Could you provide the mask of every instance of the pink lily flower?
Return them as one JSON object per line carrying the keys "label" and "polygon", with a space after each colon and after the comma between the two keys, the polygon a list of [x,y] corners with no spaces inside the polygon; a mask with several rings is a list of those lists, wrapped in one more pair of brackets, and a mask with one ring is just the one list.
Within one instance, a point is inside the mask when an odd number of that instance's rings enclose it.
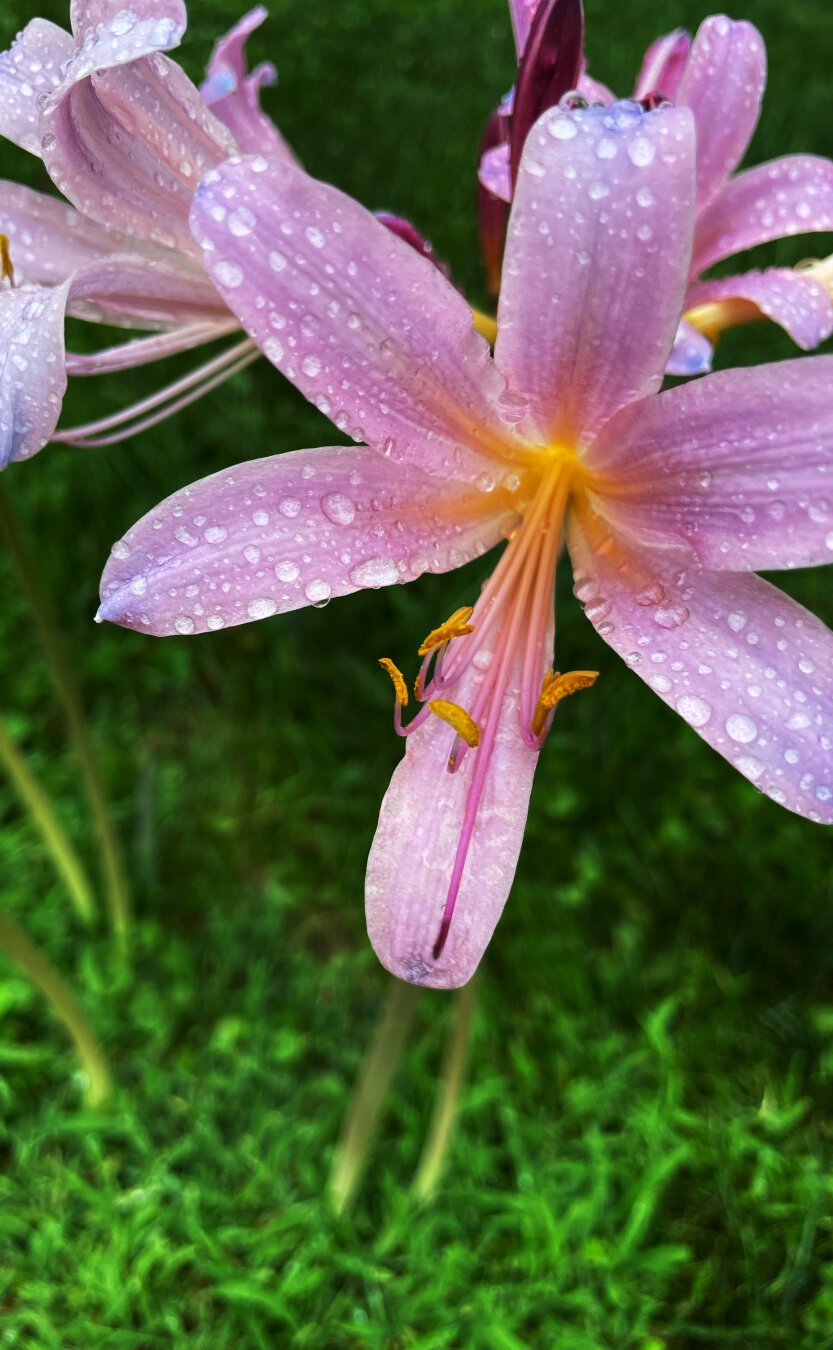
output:
{"label": "pink lily flower", "polygon": [[[290,160],[291,151],[259,106],[259,89],[275,77],[270,66],[247,75],[244,52],[246,38],[265,18],[266,10],[255,8],[216,46],[202,95],[166,53],[178,45],[187,26],[183,0],[139,0],[128,9],[118,0],[72,0],[72,35],[46,20],[34,18],[0,59],[0,134],[42,159],[47,172],[71,205],[12,182],[0,182],[0,225],[6,239],[5,287],[0,292],[0,467],[35,454],[52,438],[76,445],[104,444],[123,438],[177,410],[257,357],[257,346],[247,337],[150,398],[90,425],[54,435],[69,375],[100,374],[160,359],[239,331],[239,322],[206,272],[187,223],[195,189],[204,172],[242,149]],[[90,356],[64,351],[65,315],[150,332]]]}
{"label": "pink lily flower", "polygon": [[[408,742],[382,806],[368,865],[366,899],[369,935],[382,964],[405,980],[447,989],[465,983],[478,965],[512,887],[537,760],[562,697],[593,682],[594,672],[554,673],[554,580],[564,539],[572,560],[576,594],[601,637],[718,752],[772,799],[813,820],[833,823],[833,634],[814,616],[753,572],[833,561],[833,358],[820,357],[722,373],[658,394],[687,288],[696,210],[694,120],[685,107],[649,111],[627,101],[604,108],[548,110],[527,137],[513,199],[494,353],[473,330],[469,307],[441,273],[352,200],[285,161],[238,158],[205,175],[191,218],[209,270],[255,341],[288,379],[361,445],[321,447],[243,463],[177,492],[142,519],[115,545],[103,577],[99,617],[156,636],[210,631],[456,567],[506,539],[507,544],[477,602],[440,625],[422,642],[415,717],[403,724],[409,688],[390,658],[382,658],[396,691],[395,726]],[[251,225],[243,235],[230,224],[241,210]]]}
{"label": "pink lily flower", "polygon": [[[811,350],[833,332],[833,298],[814,272],[774,267],[711,280],[706,274],[714,265],[755,246],[787,236],[833,229],[833,162],[814,155],[789,155],[738,173],[758,120],[766,79],[766,53],[762,36],[753,25],[718,15],[705,19],[693,40],[681,29],[655,41],[646,53],[632,97],[650,104],[661,98],[693,109],[697,132],[697,209],[694,246],[684,308],[691,321],[682,322],[667,373],[690,376],[710,369],[714,331],[724,310],[731,309],[736,320],[763,315],[782,326],[802,350]],[[531,118],[560,98],[570,72],[582,68],[581,0],[509,0],[520,68],[514,101],[504,106],[505,131],[483,156],[480,167],[483,238],[489,271],[495,272],[494,217],[497,203],[511,201],[513,174]],[[615,96],[584,72],[573,86],[587,99],[610,104]]]}

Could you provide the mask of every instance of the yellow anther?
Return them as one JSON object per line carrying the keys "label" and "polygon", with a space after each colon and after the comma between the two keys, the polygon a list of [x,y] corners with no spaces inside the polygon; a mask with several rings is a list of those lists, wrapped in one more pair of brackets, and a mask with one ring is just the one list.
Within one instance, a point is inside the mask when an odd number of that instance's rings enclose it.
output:
{"label": "yellow anther", "polygon": [[550,670],[544,678],[538,702],[532,720],[532,731],[536,736],[541,733],[549,711],[565,698],[584,689],[590,688],[598,677],[598,672],[590,671],[574,671],[563,674]]}
{"label": "yellow anther", "polygon": [[402,707],[407,706],[409,699],[408,691],[405,679],[400,670],[390,658],[379,658],[379,664],[389,675],[393,684],[397,703]]}
{"label": "yellow anther", "polygon": [[428,634],[418,649],[418,655],[424,656],[437,647],[443,644],[452,638],[468,635],[474,631],[474,627],[468,623],[473,611],[473,607],[467,606],[459,609],[452,614],[449,619]]}
{"label": "yellow anther", "polygon": [[8,279],[13,286],[14,284],[14,267],[11,256],[9,237],[5,233],[0,233],[0,280],[4,280]]}
{"label": "yellow anther", "polygon": [[430,700],[428,705],[432,712],[450,725],[470,748],[476,748],[480,740],[480,731],[475,721],[467,711],[454,702],[440,699]]}

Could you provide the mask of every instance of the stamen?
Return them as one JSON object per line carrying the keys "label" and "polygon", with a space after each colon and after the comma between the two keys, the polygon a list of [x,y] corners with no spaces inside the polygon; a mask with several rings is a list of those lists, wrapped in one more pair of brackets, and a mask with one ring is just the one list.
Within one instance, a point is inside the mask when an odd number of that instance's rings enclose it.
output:
{"label": "stamen", "polygon": [[400,707],[406,707],[409,700],[407,685],[404,676],[392,660],[388,658],[380,658],[378,663],[389,675],[392,681],[397,702]]}
{"label": "stamen", "polygon": [[430,701],[428,705],[432,712],[450,725],[470,748],[476,748],[480,742],[480,731],[476,723],[469,713],[457,704],[447,700],[435,699]]}
{"label": "stamen", "polygon": [[428,634],[418,649],[418,654],[423,657],[437,647],[442,645],[453,638],[465,636],[473,632],[475,628],[468,623],[473,611],[473,606],[466,606],[460,608],[451,615],[449,619]]}
{"label": "stamen", "polygon": [[11,286],[14,286],[14,281],[15,273],[11,255],[9,237],[5,234],[0,232],[0,280],[8,280]]}
{"label": "stamen", "polygon": [[544,678],[538,702],[532,720],[532,730],[535,735],[540,735],[550,711],[563,699],[581,690],[589,688],[593,685],[598,677],[598,672],[588,671],[574,671],[563,674],[550,670]]}

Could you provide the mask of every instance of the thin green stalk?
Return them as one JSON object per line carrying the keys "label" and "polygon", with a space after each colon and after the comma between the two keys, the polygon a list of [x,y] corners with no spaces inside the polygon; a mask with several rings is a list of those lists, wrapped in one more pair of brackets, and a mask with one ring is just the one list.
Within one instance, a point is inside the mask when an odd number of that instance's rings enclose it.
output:
{"label": "thin green stalk", "polygon": [[0,717],[0,762],[6,770],[21,799],[31,816],[80,916],[88,923],[94,914],[94,894],[82,862],[57,817],[49,797],[29,767],[23,755],[9,734],[4,722]]}
{"label": "thin green stalk", "polygon": [[464,1080],[476,999],[476,978],[467,984],[455,997],[456,1003],[453,1022],[450,1031],[431,1124],[412,1185],[412,1194],[421,1203],[430,1199],[437,1187],[447,1155],[452,1136]]}
{"label": "thin green stalk", "polygon": [[69,987],[27,935],[8,914],[0,909],[0,946],[22,969],[28,977],[41,991],[73,1040],[87,1080],[85,1096],[91,1106],[101,1106],[110,1095],[112,1087],[109,1067],[92,1029]]}
{"label": "thin green stalk", "polygon": [[336,1150],[329,1180],[329,1191],[334,1210],[340,1214],[347,1209],[357,1190],[379,1122],[391,1083],[401,1060],[417,1003],[418,988],[394,980],[391,985],[369,1049],[365,1058]]}
{"label": "thin green stalk", "polygon": [[28,600],[34,622],[63,708],[91,811],[101,856],[107,900],[113,929],[122,946],[126,946],[130,917],[129,891],[119,845],[113,824],[108,800],[101,780],[97,759],[77,686],[63,649],[63,644],[38,578],[34,565],[24,544],[5,490],[0,486],[0,525],[23,590]]}

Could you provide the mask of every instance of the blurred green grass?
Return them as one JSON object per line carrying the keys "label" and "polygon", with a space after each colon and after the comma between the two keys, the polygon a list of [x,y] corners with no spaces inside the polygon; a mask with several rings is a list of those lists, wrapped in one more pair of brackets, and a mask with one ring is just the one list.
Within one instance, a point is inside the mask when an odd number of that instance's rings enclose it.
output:
{"label": "blurred green grass", "polygon": [[[92,625],[98,578],[113,539],[164,494],[244,456],[333,440],[331,427],[263,363],[171,422],[128,445],[91,453],[52,448],[3,479],[57,612],[84,693],[129,858],[137,912],[132,971],[117,963],[105,932],[82,933],[5,781],[0,783],[0,871],[5,902],[72,982],[111,1059],[119,1090],[108,1113],[86,1112],[62,1032],[12,965],[0,962],[0,1328],[4,1345],[39,1350],[272,1349],[276,1346],[598,1350],[833,1346],[831,1114],[833,1099],[833,883],[827,834],[759,797],[602,647],[561,585],[559,646],[571,666],[602,669],[594,693],[568,703],[540,765],[516,887],[482,973],[467,1090],[443,1186],[432,1204],[416,1211],[406,1194],[427,1129],[452,1001],[426,992],[366,1182],[351,1217],[334,1219],[322,1197],[335,1141],[388,982],[367,947],[362,911],[363,868],[379,801],[401,747],[390,732],[390,692],[374,661],[383,652],[402,660],[439,616],[475,595],[484,566],[227,633],[159,643]],[[484,300],[475,241],[471,180],[482,117],[511,80],[512,54],[503,1],[283,0],[252,44],[256,58],[276,58],[282,81],[267,103],[308,168],[374,206],[402,212],[423,227],[473,299]],[[751,158],[798,150],[833,154],[830,80],[833,10],[819,0],[751,0],[742,14],[761,25],[771,54],[770,89]],[[3,560],[2,709],[58,802],[65,825],[91,866],[96,856],[59,710],[13,574]],[[624,90],[658,24],[696,26],[707,5],[588,2],[589,54],[596,75]],[[94,417],[153,384],[149,371],[73,385],[68,418]],[[196,0],[182,59],[194,76],[236,12],[218,0]],[[729,334],[719,354],[723,365],[790,355],[782,335],[762,328]],[[803,602],[833,620],[828,578],[805,572],[783,583]],[[46,187],[38,164],[4,146],[1,172]],[[3,46],[33,11],[8,0],[0,17]],[[822,246],[795,240],[767,254],[788,262]],[[65,24],[65,8],[49,0],[40,12]]]}

